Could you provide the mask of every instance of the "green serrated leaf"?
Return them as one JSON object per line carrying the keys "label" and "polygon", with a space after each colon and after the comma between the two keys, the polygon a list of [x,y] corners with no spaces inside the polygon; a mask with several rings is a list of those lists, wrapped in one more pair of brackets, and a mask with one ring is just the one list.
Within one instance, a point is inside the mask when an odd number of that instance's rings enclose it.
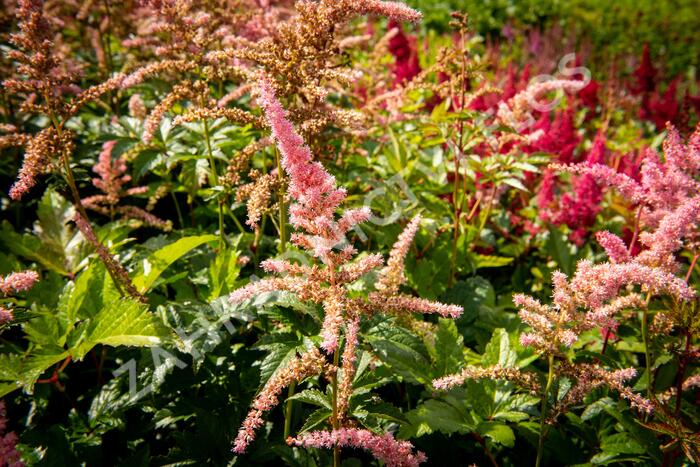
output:
{"label": "green serrated leaf", "polygon": [[645,452],[645,448],[629,433],[623,432],[604,437],[601,443],[601,448],[604,453],[613,454],[641,454]]}
{"label": "green serrated leaf", "polygon": [[229,249],[225,249],[217,254],[209,269],[209,280],[210,290],[209,299],[210,301],[223,295],[228,293],[233,290],[240,271],[238,263],[238,252]]}
{"label": "green serrated leaf", "polygon": [[453,319],[439,319],[437,332],[435,333],[434,344],[427,346],[433,360],[435,370],[433,375],[442,376],[457,372],[459,369],[463,360],[463,355],[462,351],[463,345],[463,339],[459,332]]}
{"label": "green serrated leaf", "polygon": [[473,419],[467,418],[467,414],[461,411],[447,403],[439,400],[430,399],[405,415],[409,423],[401,428],[400,436],[405,437],[418,437],[438,431],[446,434],[459,433],[467,433],[472,431],[476,428],[476,424]]}
{"label": "green serrated leaf", "polygon": [[322,408],[311,413],[300,430],[300,433],[304,433],[312,430],[325,421],[329,419],[332,415],[332,411],[328,409]]}
{"label": "green serrated leaf", "polygon": [[503,445],[507,447],[513,447],[515,442],[515,435],[511,428],[505,424],[493,421],[480,422],[476,429],[476,430],[480,435],[485,436],[491,439],[495,442]]}
{"label": "green serrated leaf", "polygon": [[318,390],[312,389],[307,389],[295,394],[287,400],[292,400],[304,402],[324,408],[332,409],[332,404],[328,394],[325,394]]}
{"label": "green serrated leaf", "polygon": [[76,359],[81,360],[95,345],[100,344],[112,346],[126,346],[145,347],[158,345],[169,335],[166,329],[147,308],[148,307],[132,299],[124,298],[114,303],[108,303],[96,316],[77,328],[74,332],[80,335],[80,339],[75,343],[75,347],[71,349],[71,355]]}
{"label": "green serrated leaf", "polygon": [[482,359],[483,366],[499,365],[503,367],[509,367],[514,365],[517,359],[517,353],[511,348],[510,339],[507,332],[504,329],[500,328],[495,330],[491,339],[486,347]]}
{"label": "green serrated leaf", "polygon": [[147,292],[162,273],[174,262],[179,259],[193,249],[203,244],[218,240],[218,236],[213,235],[196,236],[184,237],[152,253],[148,258],[143,260],[139,272],[134,276],[133,281],[135,287],[142,293]]}

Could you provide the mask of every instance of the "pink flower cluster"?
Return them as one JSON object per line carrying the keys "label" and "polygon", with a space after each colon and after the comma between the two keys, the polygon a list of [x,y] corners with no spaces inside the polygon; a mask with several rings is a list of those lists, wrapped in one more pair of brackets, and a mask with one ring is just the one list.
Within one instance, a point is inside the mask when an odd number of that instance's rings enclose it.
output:
{"label": "pink flower cluster", "polygon": [[345,189],[336,187],[335,178],[329,174],[319,162],[315,162],[309,148],[287,118],[286,112],[276,97],[270,81],[264,77],[261,79],[258,102],[264,110],[267,119],[282,155],[282,165],[290,177],[289,193],[295,202],[290,206],[290,221],[292,225],[307,233],[295,235],[292,240],[300,246],[312,250],[316,256],[327,262],[332,249],[344,241],[345,235],[355,225],[369,218],[370,213],[367,208],[347,210],[339,220],[334,220],[335,212],[346,197]]}
{"label": "pink flower cluster", "polygon": [[287,439],[288,444],[295,446],[302,446],[308,448],[321,448],[330,449],[336,447],[349,447],[368,451],[377,459],[386,463],[387,467],[415,467],[428,459],[422,451],[413,452],[413,445],[406,441],[398,441],[389,433],[379,435],[366,430],[354,428],[343,428],[338,430],[328,431],[315,431],[303,434],[296,438]]}
{"label": "pink flower cluster", "polygon": [[[35,284],[39,277],[36,272],[27,270],[29,271],[18,272],[14,272],[4,277],[0,276],[0,295],[7,296],[28,290]],[[12,308],[6,308],[0,305],[0,325],[13,321],[14,317]]]}
{"label": "pink flower cluster", "polygon": [[18,439],[17,435],[13,432],[6,433],[7,423],[5,401],[0,401],[0,466],[5,467],[22,467],[25,465],[22,461],[16,447]]}
{"label": "pink flower cluster", "polygon": [[[673,253],[684,245],[697,242],[698,236],[697,225],[700,221],[700,183],[696,178],[700,171],[700,124],[687,143],[683,144],[680,136],[676,129],[669,125],[668,134],[663,145],[665,159],[662,161],[654,151],[649,150],[645,153],[640,170],[640,179],[636,180],[609,167],[599,163],[555,166],[569,172],[593,177],[598,183],[615,187],[620,194],[639,209],[639,241],[646,248],[634,260],[639,263],[652,267],[659,267],[674,273],[678,266]],[[612,234],[604,234],[603,244],[615,260],[619,262],[622,239],[614,240]]]}
{"label": "pink flower cluster", "polygon": [[33,271],[25,271],[21,272],[14,272],[4,277],[0,277],[0,290],[5,296],[28,290],[33,287],[38,279],[38,274]]}
{"label": "pink flower cluster", "polygon": [[82,205],[86,208],[104,215],[112,216],[118,213],[124,218],[137,219],[148,225],[167,231],[172,228],[172,223],[161,219],[147,211],[138,207],[130,205],[122,206],[118,204],[124,197],[142,194],[148,191],[148,187],[144,186],[125,188],[126,184],[131,181],[131,176],[126,173],[127,169],[126,161],[123,155],[117,158],[113,158],[113,152],[117,142],[112,140],[104,143],[93,170],[98,176],[92,180],[94,186],[102,192],[101,194],[90,196],[81,200]]}

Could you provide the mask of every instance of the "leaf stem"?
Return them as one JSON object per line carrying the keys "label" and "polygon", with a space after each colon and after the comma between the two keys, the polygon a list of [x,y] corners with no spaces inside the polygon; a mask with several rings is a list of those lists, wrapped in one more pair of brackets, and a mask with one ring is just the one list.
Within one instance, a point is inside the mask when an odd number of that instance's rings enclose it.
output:
{"label": "leaf stem", "polygon": [[[337,395],[338,389],[338,377],[337,373],[339,362],[339,353],[337,349],[334,353],[334,362],[335,372],[332,379],[332,424],[333,430],[339,430],[338,405],[338,399]],[[340,449],[336,444],[333,449],[333,467],[340,467]]]}
{"label": "leaf stem", "polygon": [[645,352],[645,359],[647,379],[647,397],[651,398],[652,395],[651,360],[648,331],[648,307],[651,297],[651,293],[648,293],[646,298],[644,310],[643,309],[642,325],[641,329]]}
{"label": "leaf stem", "polygon": [[285,191],[284,178],[279,151],[275,146],[275,154],[278,176],[279,185],[278,192],[279,214],[279,229],[280,241],[279,252],[283,254],[286,250],[287,237],[286,230],[286,216]]}
{"label": "leaf stem", "polygon": [[293,400],[290,399],[295,393],[296,382],[292,381],[288,388],[288,395],[286,403],[285,412],[284,435],[284,441],[290,436],[291,432],[291,426],[293,410]]}
{"label": "leaf stem", "polygon": [[547,401],[553,380],[554,370],[554,355],[550,354],[548,358],[548,375],[546,387],[542,397],[541,408],[540,430],[536,462],[536,467],[540,467],[544,448],[544,441],[546,433],[545,418],[547,407]]}
{"label": "leaf stem", "polygon": [[[207,149],[210,168],[211,183],[213,187],[219,186],[219,181],[212,149],[211,145],[208,121],[204,119],[204,129],[205,141]],[[223,205],[224,201],[221,196],[217,196],[219,228],[219,236],[220,240],[219,243],[220,249],[224,248],[226,244],[226,239],[224,229],[224,222]]]}

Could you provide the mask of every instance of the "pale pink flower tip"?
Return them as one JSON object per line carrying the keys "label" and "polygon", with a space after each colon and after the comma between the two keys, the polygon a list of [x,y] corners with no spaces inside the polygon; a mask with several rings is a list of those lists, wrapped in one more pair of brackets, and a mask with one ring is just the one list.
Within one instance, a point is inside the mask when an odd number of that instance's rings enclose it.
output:
{"label": "pale pink flower tip", "polygon": [[387,467],[415,467],[428,459],[422,451],[413,452],[413,446],[410,442],[397,440],[389,433],[378,435],[367,430],[352,428],[342,428],[334,431],[314,431],[303,434],[296,438],[288,438],[287,443],[294,446],[320,448],[347,447],[361,449],[368,451],[377,459],[386,463]]}
{"label": "pale pink flower tip", "polygon": [[14,319],[13,313],[11,309],[7,309],[1,306],[0,307],[0,325],[10,322]]}
{"label": "pale pink flower tip", "polygon": [[5,295],[25,291],[31,288],[39,278],[38,274],[33,271],[25,271],[23,272],[13,272],[4,278],[0,277],[0,291]]}
{"label": "pale pink flower tip", "polygon": [[630,256],[627,248],[622,239],[616,235],[606,231],[601,231],[596,233],[596,238],[598,242],[605,250],[611,262],[618,263],[623,263],[630,260]]}
{"label": "pale pink flower tip", "polygon": [[368,0],[364,0],[357,2],[359,5],[358,12],[365,14],[372,14],[386,17],[398,21],[404,21],[416,23],[422,20],[422,13],[402,3],[394,1]]}

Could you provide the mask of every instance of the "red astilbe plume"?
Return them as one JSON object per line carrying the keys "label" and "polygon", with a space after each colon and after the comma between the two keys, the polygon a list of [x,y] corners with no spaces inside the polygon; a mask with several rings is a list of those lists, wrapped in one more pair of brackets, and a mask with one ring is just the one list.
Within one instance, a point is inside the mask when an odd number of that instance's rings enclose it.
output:
{"label": "red astilbe plume", "polygon": [[641,61],[638,67],[633,74],[636,80],[636,82],[631,85],[632,92],[636,94],[645,94],[653,92],[656,87],[656,81],[657,71],[654,67],[651,58],[649,44],[646,43],[643,49]]}
{"label": "red astilbe plume", "polygon": [[99,176],[92,180],[94,186],[100,190],[103,194],[91,196],[81,200],[83,207],[110,217],[118,213],[124,218],[136,219],[142,221],[148,225],[167,231],[171,230],[172,222],[162,220],[147,211],[132,205],[119,206],[121,199],[125,197],[144,193],[149,189],[144,186],[127,188],[123,186],[131,181],[131,176],[126,173],[127,168],[125,159],[123,155],[116,159],[111,156],[116,144],[115,140],[104,142],[96,164],[92,170]]}
{"label": "red astilbe plume", "polygon": [[399,23],[394,20],[390,20],[387,27],[390,31],[395,28],[399,31],[389,40],[388,48],[395,60],[393,67],[393,72],[395,80],[395,85],[399,85],[414,78],[420,73],[421,69],[418,58],[418,53],[415,36],[405,34],[402,29]]}
{"label": "red astilbe plume", "polygon": [[[290,223],[297,229],[291,240],[321,262],[313,265],[295,264],[285,260],[271,259],[262,262],[263,269],[280,276],[260,280],[235,291],[230,296],[231,303],[239,303],[265,292],[286,292],[295,294],[301,300],[315,303],[323,307],[324,317],[320,333],[322,340],[321,348],[337,360],[340,351],[341,333],[345,330],[342,370],[342,379],[338,385],[338,367],[319,362],[323,355],[314,349],[293,361],[293,365],[301,365],[301,359],[310,358],[315,362],[313,368],[303,365],[308,371],[282,369],[280,379],[273,376],[256,399],[241,429],[234,445],[234,452],[243,453],[254,437],[254,432],[262,423],[262,413],[277,404],[277,399],[264,394],[279,394],[283,386],[324,371],[337,387],[338,415],[332,420],[335,431],[348,423],[346,411],[352,390],[352,382],[355,371],[355,350],[359,340],[360,318],[378,312],[395,314],[418,313],[437,313],[443,316],[457,317],[462,311],[461,307],[434,302],[399,293],[399,287],[406,281],[403,272],[404,260],[412,240],[420,225],[420,218],[416,217],[408,225],[394,246],[386,266],[381,255],[372,254],[352,260],[357,251],[347,242],[346,235],[356,224],[367,219],[370,213],[367,208],[346,210],[338,217],[336,213],[347,196],[345,190],[336,186],[335,180],[319,162],[315,161],[309,148],[290,122],[269,81],[262,76],[258,99],[282,156],[282,166],[289,177]],[[367,273],[379,269],[376,290],[363,297],[352,296],[348,286]],[[409,461],[410,448],[403,456]],[[349,445],[335,441],[336,446]]]}
{"label": "red astilbe plume", "polygon": [[577,96],[582,104],[586,107],[592,112],[596,111],[597,107],[600,103],[599,94],[601,86],[598,81],[594,79],[590,79],[589,83],[583,88],[579,92]]}
{"label": "red astilbe plume", "polygon": [[[538,196],[538,204],[540,208],[540,218],[555,225],[566,225],[571,231],[568,238],[580,247],[586,239],[589,229],[595,224],[596,216],[600,210],[600,205],[603,193],[595,178],[589,174],[584,174],[572,178],[571,183],[572,190],[563,194],[557,200],[556,193],[556,177],[553,171],[547,169],[542,179]],[[606,159],[605,135],[601,129],[597,134],[592,146],[585,158],[585,163],[591,165],[604,163]]]}
{"label": "red astilbe plume", "polygon": [[657,90],[647,98],[643,100],[639,113],[640,118],[651,121],[655,125],[657,130],[660,131],[664,128],[667,122],[677,123],[679,115],[680,105],[677,99],[678,85],[679,79],[675,78],[668,86],[666,90],[662,94]]}
{"label": "red astilbe plume", "polygon": [[557,111],[552,119],[548,113],[544,113],[532,128],[533,134],[539,131],[543,134],[533,142],[531,146],[526,149],[529,152],[545,152],[555,155],[558,161],[565,163],[573,162],[574,152],[582,140],[576,132],[574,121],[574,110],[571,105],[565,110]]}

